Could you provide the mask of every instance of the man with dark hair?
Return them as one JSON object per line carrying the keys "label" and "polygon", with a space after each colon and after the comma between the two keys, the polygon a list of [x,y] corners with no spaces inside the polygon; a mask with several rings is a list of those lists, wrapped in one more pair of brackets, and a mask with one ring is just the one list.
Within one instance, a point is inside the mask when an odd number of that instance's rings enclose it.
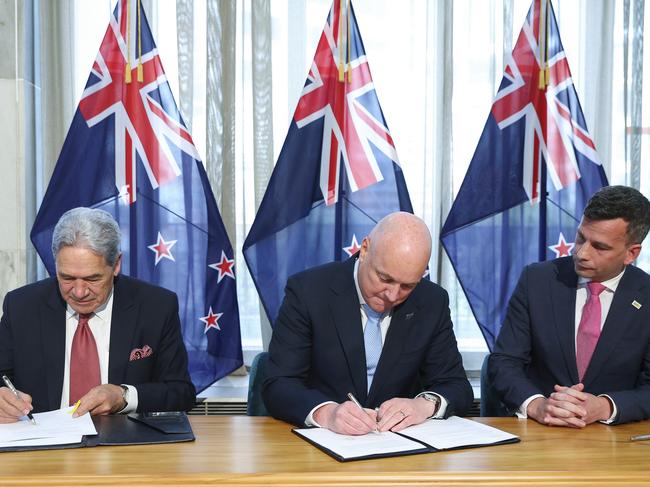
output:
{"label": "man with dark hair", "polygon": [[187,355],[181,334],[177,297],[173,292],[119,274],[121,266],[120,233],[118,225],[109,213],[99,209],[75,208],[65,213],[56,224],[53,234],[52,250],[56,263],[56,276],[11,291],[5,297],[0,325],[0,375],[7,375],[20,392],[16,394],[6,387],[0,387],[0,423],[13,422],[29,412],[41,412],[79,403],[75,415],[120,413],[190,409],[195,401],[195,391],[187,369]]}
{"label": "man with dark hair", "polygon": [[577,232],[573,256],[527,266],[523,271],[509,304],[508,312],[488,365],[490,380],[507,408],[522,418],[530,417],[543,424],[581,428],[596,421],[615,424],[650,418],[650,276],[630,264],[639,256],[642,242],[650,228],[650,202],[637,189],[621,186],[604,187],[593,195],[586,208]]}

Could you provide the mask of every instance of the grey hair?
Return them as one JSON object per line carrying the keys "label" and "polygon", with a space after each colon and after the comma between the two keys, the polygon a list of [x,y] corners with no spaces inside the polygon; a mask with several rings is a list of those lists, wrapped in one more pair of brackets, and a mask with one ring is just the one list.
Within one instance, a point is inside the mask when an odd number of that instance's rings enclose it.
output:
{"label": "grey hair", "polygon": [[81,207],[70,210],[63,214],[54,228],[52,244],[52,253],[55,259],[61,248],[69,246],[88,249],[97,254],[103,256],[109,266],[114,266],[120,254],[120,245],[121,235],[119,227],[113,216],[104,210]]}

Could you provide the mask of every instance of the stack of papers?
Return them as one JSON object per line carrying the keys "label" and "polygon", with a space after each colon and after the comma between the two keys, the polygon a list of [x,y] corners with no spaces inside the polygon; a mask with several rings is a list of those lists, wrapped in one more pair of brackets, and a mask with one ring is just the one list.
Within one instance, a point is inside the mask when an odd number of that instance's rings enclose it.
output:
{"label": "stack of papers", "polygon": [[73,406],[43,413],[32,414],[37,424],[32,424],[26,416],[16,423],[0,424],[0,448],[14,448],[81,443],[84,435],[96,435],[97,431],[89,413],[73,419],[72,414]]}

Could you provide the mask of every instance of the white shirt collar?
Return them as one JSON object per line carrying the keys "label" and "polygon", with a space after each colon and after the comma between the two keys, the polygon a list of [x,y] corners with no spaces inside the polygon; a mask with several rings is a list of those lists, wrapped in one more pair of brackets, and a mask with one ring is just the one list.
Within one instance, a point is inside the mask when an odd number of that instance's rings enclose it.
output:
{"label": "white shirt collar", "polygon": [[[109,320],[112,311],[113,293],[114,288],[112,288],[107,300],[93,312],[93,315],[98,317],[105,322]],[[66,319],[72,318],[77,316],[79,314],[67,303],[66,312]]]}
{"label": "white shirt collar", "polygon": [[[602,285],[606,287],[608,291],[615,292],[625,271],[625,267],[618,275],[608,280],[600,282]],[[585,287],[588,282],[592,280],[579,276],[578,283],[578,287]]]}

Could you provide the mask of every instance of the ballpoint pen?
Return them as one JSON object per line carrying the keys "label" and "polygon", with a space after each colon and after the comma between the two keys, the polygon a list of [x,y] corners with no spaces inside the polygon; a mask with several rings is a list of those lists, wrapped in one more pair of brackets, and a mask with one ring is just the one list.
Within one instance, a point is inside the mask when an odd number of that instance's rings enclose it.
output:
{"label": "ballpoint pen", "polygon": [[631,437],[630,440],[633,441],[637,441],[650,440],[650,434],[643,434],[639,435],[636,435]]}
{"label": "ballpoint pen", "polygon": [[[6,375],[3,375],[2,378],[5,384],[16,396],[16,397],[20,398],[18,391],[16,389],[10,380]],[[29,413],[28,411],[27,416],[32,424],[36,425],[35,419],[33,417],[30,411]]]}
{"label": "ballpoint pen", "polygon": [[[363,411],[365,412],[364,408],[362,406],[353,394],[351,392],[347,394],[347,396],[350,400],[351,401]],[[375,428],[374,432],[377,433],[379,432],[378,428]]]}

